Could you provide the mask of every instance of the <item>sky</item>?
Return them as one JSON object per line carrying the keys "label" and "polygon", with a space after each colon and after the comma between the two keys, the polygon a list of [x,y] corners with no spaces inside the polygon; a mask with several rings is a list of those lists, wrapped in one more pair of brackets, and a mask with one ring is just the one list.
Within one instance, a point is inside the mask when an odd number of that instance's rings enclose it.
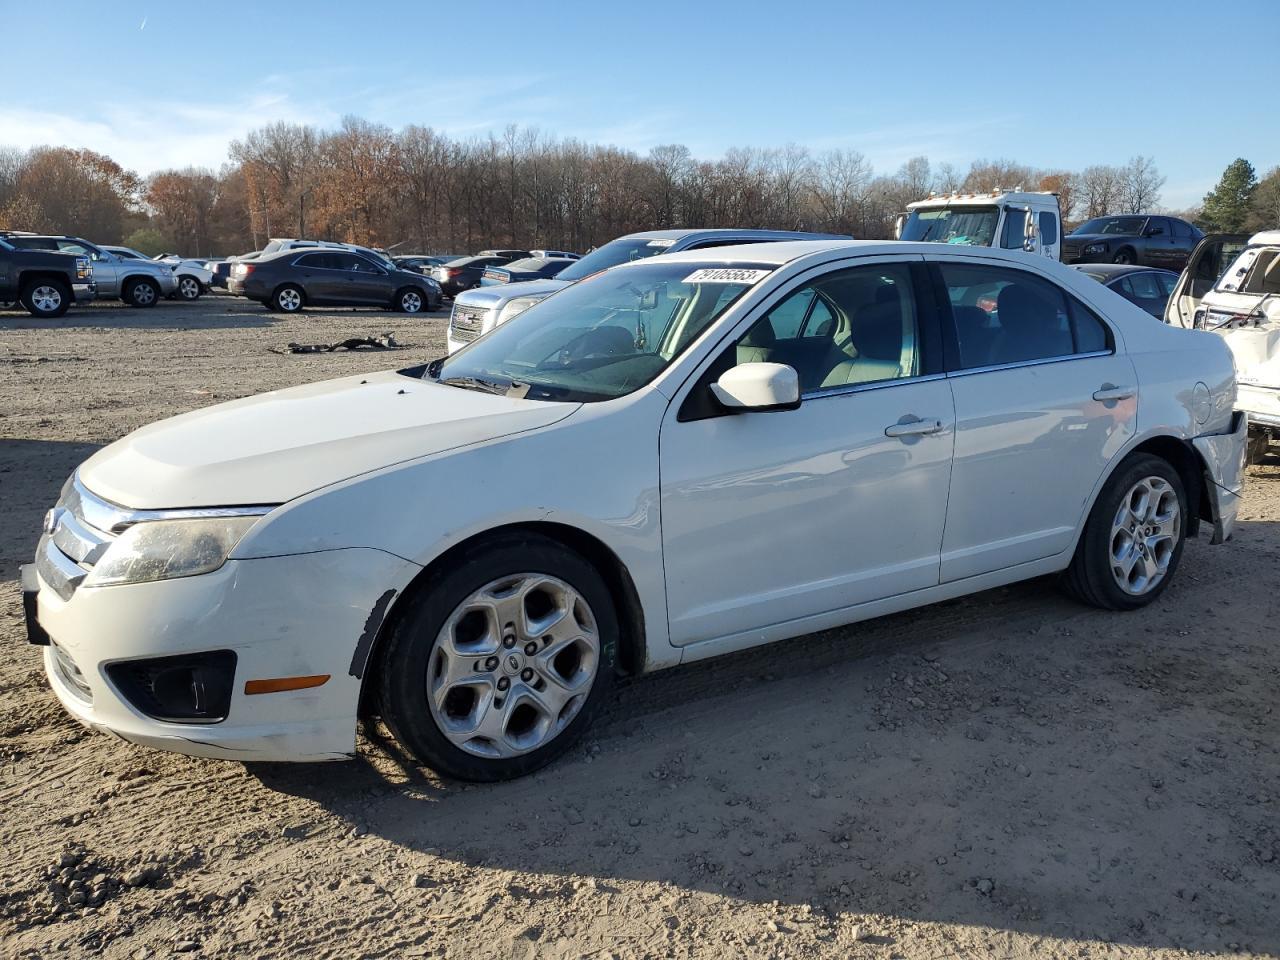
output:
{"label": "sky", "polygon": [[1234,98],[1241,74],[1268,75],[1280,32],[1280,0],[1237,0],[1218,8],[1196,0],[1075,0],[1067,4],[966,0],[959,2],[666,1],[439,2],[169,3],[0,0],[0,21],[8,38],[0,113],[0,146],[87,146],[142,174],[173,167],[222,165],[230,141],[276,119],[333,128],[348,113],[398,128],[413,122],[461,137],[498,132],[512,122],[544,133],[644,151],[658,144],[683,143],[704,160],[735,146],[856,149],[884,174],[919,153],[964,170],[974,158],[1009,158],[1041,168],[1076,169],[1150,154],[1167,179],[1161,203],[1176,210],[1199,202],[1232,159],[1245,156],[1261,174],[1280,163],[1280,127],[1264,108],[1270,87]]}

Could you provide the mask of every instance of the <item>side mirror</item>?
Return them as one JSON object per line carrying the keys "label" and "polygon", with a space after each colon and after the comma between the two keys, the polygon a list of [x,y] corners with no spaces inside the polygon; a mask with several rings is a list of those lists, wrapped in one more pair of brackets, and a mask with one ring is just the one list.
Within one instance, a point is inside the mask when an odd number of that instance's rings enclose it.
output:
{"label": "side mirror", "polygon": [[800,394],[797,371],[789,365],[767,362],[741,363],[729,369],[711,387],[712,393],[723,406],[734,411],[767,411],[796,409],[800,404]]}
{"label": "side mirror", "polygon": [[1027,252],[1035,252],[1039,242],[1039,233],[1036,215],[1034,210],[1028,209],[1026,212],[1024,222],[1024,236],[1023,249]]}
{"label": "side mirror", "polygon": [[893,230],[893,236],[895,240],[900,240],[902,235],[906,220],[906,214],[900,214],[895,218]]}

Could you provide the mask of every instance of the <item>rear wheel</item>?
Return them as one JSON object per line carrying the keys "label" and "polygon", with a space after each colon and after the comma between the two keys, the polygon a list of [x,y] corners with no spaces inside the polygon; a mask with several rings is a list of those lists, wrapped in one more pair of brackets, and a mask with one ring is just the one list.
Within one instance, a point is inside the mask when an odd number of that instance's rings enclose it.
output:
{"label": "rear wheel", "polygon": [[399,742],[425,764],[446,775],[465,780],[492,781],[524,775],[550,762],[573,744],[612,687],[618,626],[612,598],[601,576],[580,555],[553,541],[537,535],[512,535],[475,548],[413,596],[392,629],[378,679],[382,716]]}
{"label": "rear wheel", "polygon": [[121,297],[132,307],[147,308],[155,306],[160,297],[161,292],[158,286],[154,281],[144,278],[135,278],[127,281]]}
{"label": "rear wheel", "polygon": [[178,297],[183,300],[189,301],[193,301],[199,298],[202,293],[202,288],[199,281],[195,277],[184,275],[179,278],[177,290]]}
{"label": "rear wheel", "polygon": [[31,282],[23,289],[20,299],[22,304],[31,315],[41,318],[57,318],[65,314],[71,305],[72,295],[70,288],[63,282],[55,280],[40,280]]}
{"label": "rear wheel", "polygon": [[286,313],[297,313],[302,309],[305,299],[303,292],[299,287],[292,285],[284,285],[275,291],[272,297],[271,306],[278,311]]}
{"label": "rear wheel", "polygon": [[1150,603],[1166,589],[1180,560],[1185,543],[1188,510],[1186,494],[1179,473],[1166,460],[1147,454],[1137,454],[1127,459],[1108,480],[1093,507],[1070,566],[1064,575],[1064,584],[1070,593],[1087,604],[1113,610],[1133,610]]}

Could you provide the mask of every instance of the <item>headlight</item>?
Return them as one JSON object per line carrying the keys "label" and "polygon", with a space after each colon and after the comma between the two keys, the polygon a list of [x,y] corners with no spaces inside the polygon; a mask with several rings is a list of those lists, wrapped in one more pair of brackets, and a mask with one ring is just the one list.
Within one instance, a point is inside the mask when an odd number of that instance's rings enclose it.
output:
{"label": "headlight", "polygon": [[127,528],[113,543],[86,579],[85,586],[94,586],[146,582],[193,576],[214,571],[223,565],[231,551],[247,531],[260,519],[259,515],[144,521]]}
{"label": "headlight", "polygon": [[1086,244],[1083,250],[1083,253],[1088,254],[1097,254],[1106,252],[1107,246],[1105,242]]}
{"label": "headlight", "polygon": [[502,324],[522,313],[545,297],[539,296],[528,296],[511,299],[501,310],[496,321],[496,325]]}

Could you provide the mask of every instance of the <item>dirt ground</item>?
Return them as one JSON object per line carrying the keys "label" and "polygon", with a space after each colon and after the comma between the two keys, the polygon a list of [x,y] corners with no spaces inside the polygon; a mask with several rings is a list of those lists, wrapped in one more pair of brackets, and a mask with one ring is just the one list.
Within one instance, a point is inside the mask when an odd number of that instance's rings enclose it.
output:
{"label": "dirt ground", "polygon": [[[444,957],[467,958],[1012,957],[1140,958],[1280,954],[1280,643],[1280,459],[1251,471],[1241,525],[1228,546],[1189,543],[1176,583],[1152,609],[1121,615],[1082,609],[1040,580],[627,683],[582,744],[554,766],[522,781],[490,786],[457,785],[416,767],[375,729],[365,731],[359,761],[326,765],[242,765],[161,754],[86,732],[65,715],[45,686],[37,650],[24,643],[17,577],[63,480],[90,451],[149,421],[232,397],[353,372],[405,365],[442,352],[444,319],[347,310],[287,319],[225,296],[141,311],[100,303],[52,323],[0,311],[0,748],[0,952],[11,957]],[[273,355],[268,347],[390,332],[412,348],[398,354]]]}

